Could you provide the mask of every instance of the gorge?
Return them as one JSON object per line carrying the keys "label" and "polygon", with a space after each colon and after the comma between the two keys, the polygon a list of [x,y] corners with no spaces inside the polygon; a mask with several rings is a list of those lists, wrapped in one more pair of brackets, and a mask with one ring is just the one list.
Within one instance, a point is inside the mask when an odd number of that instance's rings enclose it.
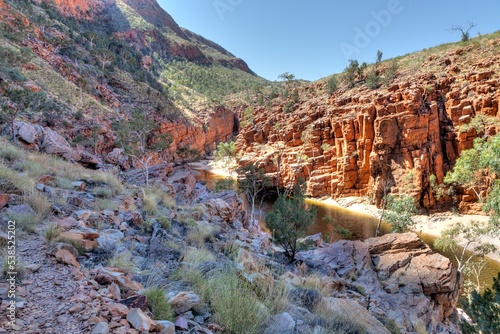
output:
{"label": "gorge", "polygon": [[[26,333],[244,333],[461,333],[460,324],[467,320],[458,306],[464,276],[448,258],[435,252],[417,234],[409,232],[373,237],[373,226],[366,230],[362,219],[337,219],[347,228],[358,226],[355,240],[323,240],[327,231],[317,222],[316,231],[324,234],[307,237],[312,248],[300,251],[294,261],[289,261],[270,236],[254,226],[236,190],[210,190],[198,181],[188,163],[212,156],[220,143],[233,141],[238,166],[256,165],[272,180],[272,189],[291,189],[300,177],[305,180],[309,198],[342,200],[350,197],[382,208],[387,195],[409,195],[426,215],[456,210],[461,214],[481,213],[483,199],[490,195],[496,176],[483,175],[475,189],[463,184],[444,184],[445,175],[453,169],[458,158],[479,138],[486,141],[498,134],[500,32],[481,36],[358,67],[351,83],[340,73],[310,83],[285,73],[283,82],[271,82],[256,75],[246,62],[212,41],[181,27],[154,0],[28,1],[0,0],[0,262],[5,270],[9,261],[7,227],[16,224],[18,236],[15,273],[19,272],[15,299],[7,296],[6,270],[0,274],[0,330],[14,330]],[[17,318],[13,326],[4,315],[11,304],[15,305]],[[369,75],[375,75],[381,83],[369,86]],[[337,214],[328,207],[322,214]]]}

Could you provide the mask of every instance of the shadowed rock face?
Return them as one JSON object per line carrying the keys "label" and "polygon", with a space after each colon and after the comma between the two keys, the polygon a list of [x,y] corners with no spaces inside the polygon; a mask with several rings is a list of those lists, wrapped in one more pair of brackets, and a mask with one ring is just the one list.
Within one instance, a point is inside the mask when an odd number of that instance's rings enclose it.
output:
{"label": "shadowed rock face", "polygon": [[[314,266],[323,268],[327,271],[329,276],[338,277],[362,287],[365,296],[370,296],[367,308],[373,313],[377,315],[382,308],[385,314],[407,328],[411,328],[412,324],[421,321],[434,332],[445,322],[455,310],[462,282],[460,275],[449,260],[439,254],[435,253],[413,233],[391,234],[363,241],[340,241],[319,249],[300,253],[299,258]],[[447,329],[440,328],[446,333],[454,333],[455,329],[451,327]]]}

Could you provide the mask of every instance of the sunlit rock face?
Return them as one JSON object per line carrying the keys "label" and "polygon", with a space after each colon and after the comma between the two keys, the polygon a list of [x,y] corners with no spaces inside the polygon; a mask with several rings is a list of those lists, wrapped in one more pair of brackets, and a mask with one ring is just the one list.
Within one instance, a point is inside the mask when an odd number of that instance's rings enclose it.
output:
{"label": "sunlit rock face", "polygon": [[447,323],[450,317],[455,311],[461,287],[461,276],[448,258],[434,252],[413,233],[404,234],[389,234],[381,237],[368,239],[364,241],[340,241],[312,251],[299,253],[298,258],[315,267],[322,268],[327,272],[328,276],[341,278],[351,284],[359,286],[363,295],[367,296],[366,307],[373,314],[387,316],[406,328],[411,328],[414,324],[422,322],[433,332],[455,333],[456,329],[452,324],[449,328],[444,328],[442,324]]}
{"label": "sunlit rock face", "polygon": [[[479,114],[497,116],[500,95],[497,88],[500,82],[498,73],[490,68],[495,67],[493,46],[485,46],[481,52],[471,48],[458,48],[428,58],[417,72],[402,71],[391,85],[370,91],[361,81],[354,89],[346,89],[341,83],[338,90],[330,95],[326,94],[324,84],[320,82],[297,88],[300,96],[297,102],[293,102],[290,97],[273,99],[267,107],[254,106],[253,122],[249,122],[242,128],[236,146],[244,153],[242,163],[254,162],[275,177],[279,167],[279,181],[282,186],[288,186],[302,176],[308,183],[308,195],[315,197],[330,196],[334,198],[352,196],[369,196],[378,204],[384,195],[384,186],[394,193],[405,191],[413,195],[420,206],[428,208],[437,204],[430,181],[433,174],[439,184],[464,149],[471,148],[475,137],[479,135],[473,127],[468,129],[460,126],[469,123],[474,116]],[[458,198],[464,208],[477,199],[472,191],[459,190]],[[495,126],[488,126],[485,130],[486,134],[493,135],[498,132]],[[434,72],[438,66],[444,71],[438,76]],[[466,62],[475,59],[474,67]],[[285,108],[290,102],[293,107]]]}

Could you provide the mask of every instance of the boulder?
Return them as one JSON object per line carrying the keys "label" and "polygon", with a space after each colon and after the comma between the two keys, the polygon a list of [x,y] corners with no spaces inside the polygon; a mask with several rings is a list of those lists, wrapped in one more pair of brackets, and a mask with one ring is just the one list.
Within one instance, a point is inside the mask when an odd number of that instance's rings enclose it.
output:
{"label": "boulder", "polygon": [[116,317],[121,317],[127,315],[129,311],[129,308],[123,304],[119,303],[107,303],[106,306],[111,316]]}
{"label": "boulder", "polygon": [[[415,321],[421,322],[430,330],[437,331],[439,326],[441,331],[453,333],[456,329],[448,318],[453,314],[457,304],[462,282],[460,275],[449,259],[435,253],[412,232],[402,234],[391,234],[376,238],[371,238],[364,241],[339,241],[318,249],[298,253],[297,258],[306,262],[309,266],[321,268],[327,271],[327,276],[338,277],[347,283],[358,287],[362,290],[364,295],[370,295],[370,302],[374,305],[384,305],[384,314],[395,321],[400,326],[411,330]],[[444,331],[443,323],[449,323],[449,327]]]}
{"label": "boulder", "polygon": [[60,238],[68,240],[73,241],[81,245],[85,250],[90,251],[98,247],[99,245],[96,240],[100,235],[98,231],[93,229],[85,228],[80,229],[72,229],[68,231],[63,232],[60,234]]}
{"label": "boulder", "polygon": [[86,165],[90,165],[97,166],[101,161],[95,156],[87,152],[80,151],[80,152],[72,148],[66,140],[58,133],[48,127],[44,127],[20,121],[16,121],[14,124],[14,134],[20,143],[32,148],[36,148],[46,153],[59,155],[65,159],[71,161],[80,162]]}
{"label": "boulder", "polygon": [[11,205],[6,209],[5,214],[8,215],[34,215],[35,211],[27,204],[21,204],[17,205]]}
{"label": "boulder", "polygon": [[111,283],[108,287],[108,293],[112,299],[116,300],[117,301],[122,299],[121,297],[121,293],[120,289],[118,285],[114,283]]}
{"label": "boulder", "polygon": [[56,252],[55,257],[57,261],[65,264],[72,265],[78,269],[82,268],[74,256],[68,251],[64,249],[61,249]]}
{"label": "boulder", "polygon": [[202,203],[206,206],[208,211],[210,215],[218,217],[227,222],[232,222],[237,220],[241,222],[245,228],[248,228],[248,218],[242,201],[238,195],[235,191],[226,191],[218,193],[211,193],[204,199]]}
{"label": "boulder", "polygon": [[100,247],[104,247],[117,244],[125,237],[123,233],[123,232],[120,231],[115,229],[108,229],[106,230],[100,231],[100,235],[99,236],[96,240]]}
{"label": "boulder", "polygon": [[132,327],[139,331],[150,331],[157,326],[157,323],[154,321],[144,313],[141,309],[137,308],[131,308],[126,317],[127,321],[131,324]]}
{"label": "boulder", "polygon": [[186,312],[190,310],[197,305],[200,301],[200,297],[193,292],[189,291],[190,292],[182,292],[173,297],[168,301],[172,306],[175,312],[179,314]]}
{"label": "boulder", "polygon": [[136,292],[143,289],[143,287],[141,283],[136,282],[131,279],[132,275],[126,273],[122,270],[118,268],[108,267],[100,267],[97,273],[110,278],[110,280],[125,290],[133,291]]}
{"label": "boulder", "polygon": [[174,324],[176,329],[185,330],[187,330],[189,327],[187,319],[183,318],[185,317],[178,316],[177,318],[176,316],[175,322]]}
{"label": "boulder", "polygon": [[218,216],[224,220],[225,221],[230,221],[232,217],[232,209],[228,203],[223,200],[219,198],[214,198],[216,199],[211,199],[206,201],[204,204],[207,208],[208,209],[208,213],[213,216]]}
{"label": "boulder", "polygon": [[284,333],[290,333],[294,332],[295,327],[296,323],[290,314],[286,312],[271,316],[271,323],[269,327],[264,331],[265,334]]}
{"label": "boulder", "polygon": [[0,194],[0,209],[1,209],[8,205],[10,197],[10,195],[8,194]]}
{"label": "boulder", "polygon": [[109,332],[108,323],[106,322],[99,322],[93,329],[91,333],[92,334],[108,334]]}
{"label": "boulder", "polygon": [[158,325],[161,325],[162,327],[161,331],[158,333],[163,334],[175,334],[175,324],[169,321],[163,320],[159,320],[161,321],[157,321]]}

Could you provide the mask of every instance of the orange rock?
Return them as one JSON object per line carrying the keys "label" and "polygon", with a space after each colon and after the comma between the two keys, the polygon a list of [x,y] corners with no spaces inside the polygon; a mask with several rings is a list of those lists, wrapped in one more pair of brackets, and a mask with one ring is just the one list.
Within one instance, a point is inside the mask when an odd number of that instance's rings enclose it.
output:
{"label": "orange rock", "polygon": [[57,261],[66,264],[71,265],[78,269],[82,268],[74,256],[68,251],[64,249],[61,249],[56,252],[55,256]]}
{"label": "orange rock", "polygon": [[0,209],[4,208],[9,202],[9,200],[10,196],[7,194],[0,194]]}

